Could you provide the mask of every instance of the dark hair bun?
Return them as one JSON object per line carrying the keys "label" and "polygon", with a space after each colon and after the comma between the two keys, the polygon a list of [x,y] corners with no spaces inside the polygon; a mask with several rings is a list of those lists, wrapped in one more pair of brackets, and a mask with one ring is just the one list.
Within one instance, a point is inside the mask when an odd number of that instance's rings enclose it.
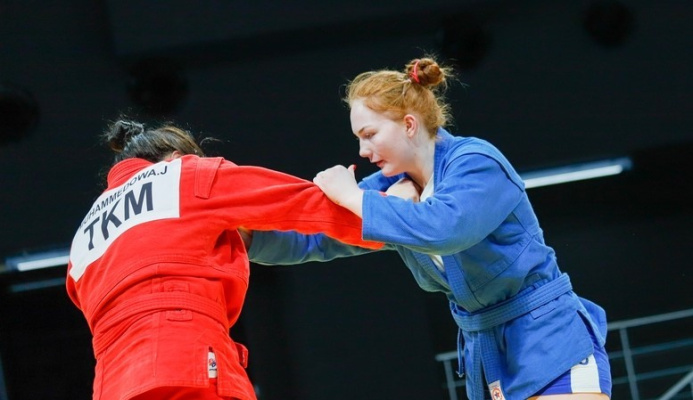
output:
{"label": "dark hair bun", "polygon": [[118,152],[122,151],[129,140],[133,137],[144,132],[145,130],[144,125],[135,121],[119,120],[112,124],[106,134],[106,140],[112,150]]}

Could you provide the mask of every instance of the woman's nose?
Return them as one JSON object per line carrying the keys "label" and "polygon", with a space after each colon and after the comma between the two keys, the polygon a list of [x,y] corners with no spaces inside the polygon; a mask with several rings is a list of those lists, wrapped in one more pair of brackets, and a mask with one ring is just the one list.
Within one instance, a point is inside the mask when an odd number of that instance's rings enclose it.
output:
{"label": "woman's nose", "polygon": [[367,158],[370,156],[371,152],[370,148],[367,145],[363,140],[359,140],[359,156],[364,157],[362,158]]}

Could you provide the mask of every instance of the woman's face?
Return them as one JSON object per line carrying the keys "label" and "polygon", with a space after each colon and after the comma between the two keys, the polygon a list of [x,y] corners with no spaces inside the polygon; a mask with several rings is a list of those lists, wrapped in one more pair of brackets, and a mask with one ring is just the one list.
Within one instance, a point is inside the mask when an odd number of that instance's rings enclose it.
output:
{"label": "woman's face", "polygon": [[392,120],[385,115],[374,111],[366,106],[362,100],[355,100],[351,105],[350,119],[353,132],[359,140],[359,156],[368,158],[370,162],[377,165],[385,176],[392,176],[406,172],[413,156],[409,138],[407,134],[407,127],[403,119],[399,121]]}

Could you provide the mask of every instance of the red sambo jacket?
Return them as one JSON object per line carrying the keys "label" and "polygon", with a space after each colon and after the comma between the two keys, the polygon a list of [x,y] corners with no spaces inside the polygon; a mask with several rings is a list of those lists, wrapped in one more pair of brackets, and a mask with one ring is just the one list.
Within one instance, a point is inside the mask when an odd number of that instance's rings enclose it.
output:
{"label": "red sambo jacket", "polygon": [[115,165],[108,174],[108,188],[94,203],[79,227],[72,243],[66,286],[70,298],[84,314],[92,333],[96,366],[93,399],[128,399],[153,388],[165,386],[208,387],[208,351],[216,354],[218,395],[242,399],[255,399],[253,388],[244,369],[247,353],[230,339],[229,330],[239,317],[248,286],[249,265],[245,247],[236,229],[241,226],[255,230],[295,230],[305,233],[323,232],[343,242],[378,249],[382,244],[361,241],[361,219],[331,202],[313,183],[285,174],[258,167],[236,165],[221,158],[204,158],[188,155],[174,160],[153,164],[143,159],[127,159]]}

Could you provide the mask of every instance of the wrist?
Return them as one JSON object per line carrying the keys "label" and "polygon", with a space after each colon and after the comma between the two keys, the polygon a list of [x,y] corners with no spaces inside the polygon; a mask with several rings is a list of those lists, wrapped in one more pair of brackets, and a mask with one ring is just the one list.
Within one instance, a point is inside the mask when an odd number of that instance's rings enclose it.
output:
{"label": "wrist", "polygon": [[360,217],[362,216],[362,205],[363,201],[364,191],[358,188],[352,193],[351,192],[349,196],[346,200],[346,203],[342,205]]}

